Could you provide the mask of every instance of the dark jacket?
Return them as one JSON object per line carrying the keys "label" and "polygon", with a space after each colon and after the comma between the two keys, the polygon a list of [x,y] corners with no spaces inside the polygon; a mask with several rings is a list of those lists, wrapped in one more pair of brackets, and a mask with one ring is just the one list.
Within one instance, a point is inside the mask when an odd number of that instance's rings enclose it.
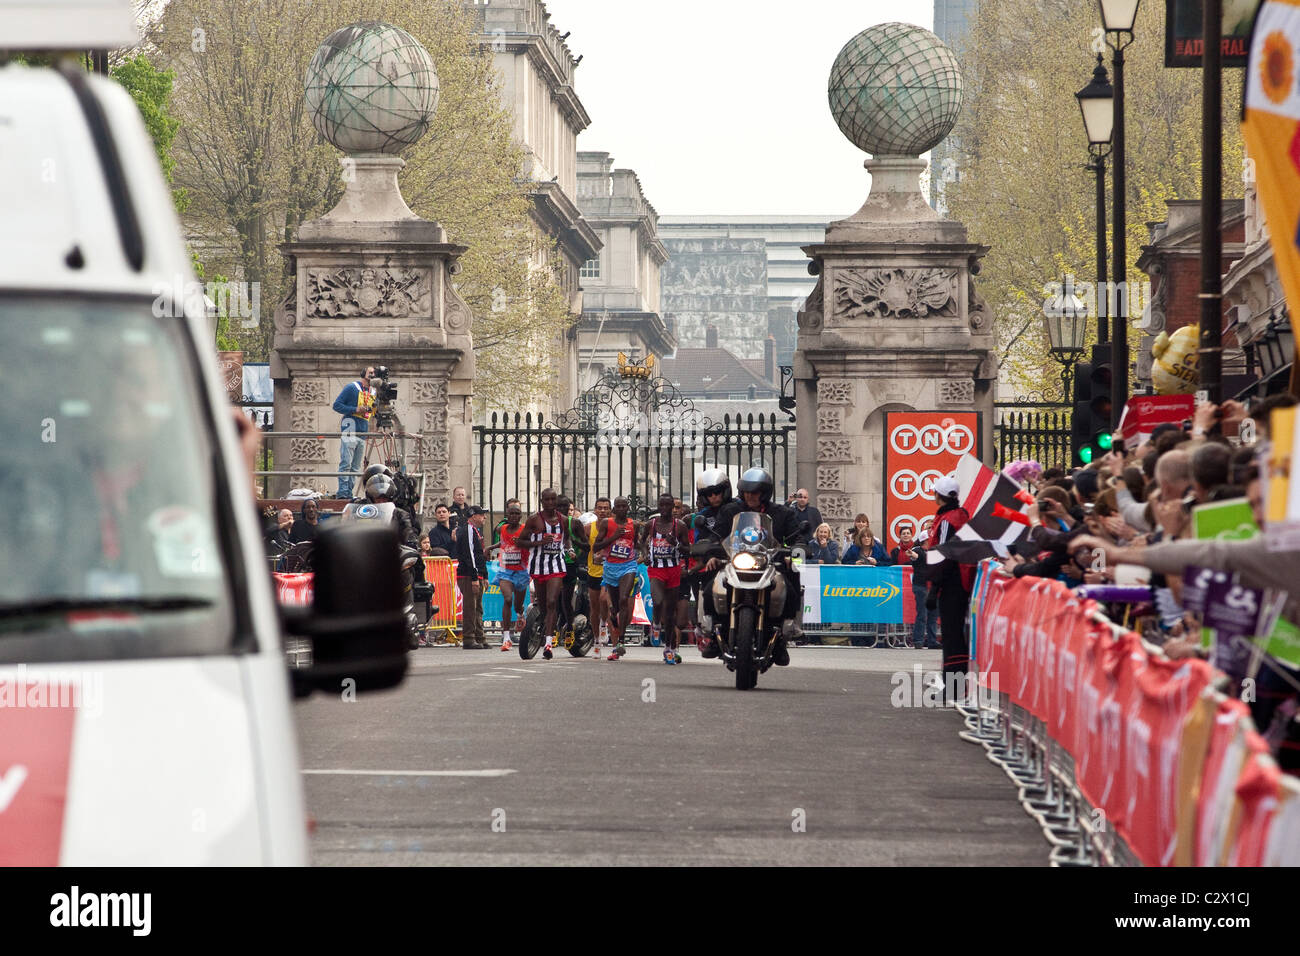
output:
{"label": "dark jacket", "polygon": [[458,530],[453,554],[457,561],[457,577],[487,579],[487,571],[484,542],[482,532],[467,523]]}
{"label": "dark jacket", "polygon": [[440,548],[449,555],[454,554],[455,544],[452,539],[450,527],[435,523],[429,530],[428,535],[431,549]]}
{"label": "dark jacket", "polygon": [[874,539],[870,555],[862,554],[860,545],[854,544],[847,548],[842,559],[842,564],[851,564],[866,563],[863,559],[868,556],[874,558],[877,566],[888,566],[893,563],[884,548],[883,544],[880,540]]}
{"label": "dark jacket", "polygon": [[466,526],[467,521],[469,514],[469,506],[452,504],[450,507],[449,527],[454,530]]}
{"label": "dark jacket", "polygon": [[294,521],[288,540],[295,544],[306,541],[314,541],[320,532],[319,518],[317,524],[311,524],[300,516]]}
{"label": "dark jacket", "polygon": [[795,513],[799,521],[807,520],[809,524],[808,535],[810,539],[814,536],[817,529],[823,522],[820,511],[814,506],[808,505],[804,510],[800,511],[797,506],[791,506],[791,510]]}
{"label": "dark jacket", "polygon": [[[927,561],[924,547],[918,542],[914,540],[910,548],[916,553],[916,559],[910,562],[912,569],[912,587],[923,587],[927,581],[926,574],[926,565]],[[889,553],[894,564],[908,564],[901,547],[896,547]]]}
{"label": "dark jacket", "polygon": [[838,542],[831,540],[823,547],[815,538],[810,541],[807,550],[806,562],[816,564],[838,564],[840,559]]}

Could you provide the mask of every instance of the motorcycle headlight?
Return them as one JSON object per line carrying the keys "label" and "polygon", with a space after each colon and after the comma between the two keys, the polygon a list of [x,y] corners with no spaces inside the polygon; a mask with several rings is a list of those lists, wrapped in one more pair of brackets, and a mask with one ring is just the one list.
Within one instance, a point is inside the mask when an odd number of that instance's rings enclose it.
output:
{"label": "motorcycle headlight", "polygon": [[731,563],[734,568],[741,571],[752,571],[761,567],[763,562],[760,557],[748,552],[741,552],[733,556]]}

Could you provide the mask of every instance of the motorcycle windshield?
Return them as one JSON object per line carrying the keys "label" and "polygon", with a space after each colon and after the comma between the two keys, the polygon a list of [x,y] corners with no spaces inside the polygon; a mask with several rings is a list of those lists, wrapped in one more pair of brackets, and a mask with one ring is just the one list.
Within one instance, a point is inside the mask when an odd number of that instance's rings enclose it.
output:
{"label": "motorcycle windshield", "polygon": [[734,517],[731,532],[724,544],[724,548],[729,555],[742,551],[776,547],[772,521],[769,515],[752,512],[742,512]]}

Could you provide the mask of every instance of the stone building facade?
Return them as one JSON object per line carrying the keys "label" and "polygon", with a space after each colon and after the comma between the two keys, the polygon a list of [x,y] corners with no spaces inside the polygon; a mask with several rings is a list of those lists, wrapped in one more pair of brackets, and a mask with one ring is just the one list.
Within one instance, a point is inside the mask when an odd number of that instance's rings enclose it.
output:
{"label": "stone building facade", "polygon": [[580,267],[599,253],[600,241],[577,207],[577,136],[591,121],[575,89],[575,74],[578,63],[541,0],[463,0],[467,9],[475,16],[480,46],[490,51],[501,78],[501,97],[514,116],[514,136],[528,154],[521,174],[529,183],[528,190],[533,203],[532,219],[539,230],[556,241],[557,267],[568,300],[573,323],[564,340],[555,409],[569,408],[576,394],[578,373],[578,325],[583,315]]}
{"label": "stone building facade", "polygon": [[590,387],[607,369],[615,368],[619,351],[640,359],[653,355],[658,362],[677,346],[660,313],[660,272],[669,256],[657,233],[658,212],[645,196],[639,179],[631,169],[613,169],[613,158],[606,152],[582,152],[578,154],[578,204],[583,216],[603,244],[598,254],[582,266],[583,316],[578,331],[579,391]]}

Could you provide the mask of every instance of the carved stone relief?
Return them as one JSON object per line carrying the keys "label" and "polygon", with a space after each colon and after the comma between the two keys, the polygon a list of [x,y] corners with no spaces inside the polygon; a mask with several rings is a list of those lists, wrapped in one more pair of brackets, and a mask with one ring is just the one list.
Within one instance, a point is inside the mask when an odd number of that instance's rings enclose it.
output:
{"label": "carved stone relief", "polygon": [[445,404],[447,400],[447,384],[442,381],[419,380],[412,383],[411,390],[411,400],[413,404]]}
{"label": "carved stone relief", "polygon": [[444,306],[445,324],[447,329],[454,332],[464,331],[470,326],[471,316],[468,305],[452,286],[450,281],[444,281]]}
{"label": "carved stone relief", "polygon": [[324,404],[328,401],[325,384],[322,380],[304,379],[293,380],[292,389],[292,400],[294,404]]}
{"label": "carved stone relief", "polygon": [[447,437],[441,436],[420,439],[420,452],[426,462],[446,462],[449,457],[449,441]]}
{"label": "carved stone relief", "polygon": [[844,491],[842,473],[842,468],[838,466],[817,466],[817,487],[819,491]]}
{"label": "carved stone relief", "polygon": [[273,316],[274,327],[277,332],[286,333],[290,332],[297,323],[297,285],[296,274],[290,280],[288,289],[284,298],[274,311]]}
{"label": "carved stone relief", "polygon": [[832,407],[830,408],[818,408],[817,413],[817,428],[819,433],[828,434],[839,434],[843,433],[844,409],[840,407]]}
{"label": "carved stone relief", "polygon": [[316,439],[297,438],[299,439],[291,439],[291,458],[296,462],[314,462],[326,460],[326,449],[324,440]]}
{"label": "carved stone relief", "polygon": [[968,405],[973,404],[975,397],[973,380],[961,379],[942,380],[938,384],[938,401],[940,405]]}
{"label": "carved stone relief", "polygon": [[976,292],[973,278],[968,278],[969,323],[972,332],[979,334],[991,332],[993,326],[993,313],[984,299]]}
{"label": "carved stone relief", "polygon": [[817,443],[817,462],[844,462],[852,460],[852,442],[848,439],[830,439],[818,438]]}
{"label": "carved stone relief", "polygon": [[298,407],[291,410],[291,430],[298,432],[313,432],[317,430],[317,409],[307,407]]}
{"label": "carved stone relief", "polygon": [[306,273],[307,287],[305,297],[307,315],[339,318],[359,316],[404,317],[413,315],[428,316],[431,312],[430,278],[427,269],[379,268],[307,268]]}
{"label": "carved stone relief", "polygon": [[435,407],[424,409],[421,427],[421,431],[426,434],[431,434],[445,432],[447,428],[446,407]]}
{"label": "carved stone relief", "polygon": [[824,519],[837,520],[847,520],[851,521],[854,517],[853,497],[846,494],[828,494],[818,496],[818,507]]}
{"label": "carved stone relief", "polygon": [[448,486],[450,482],[449,473],[449,466],[444,463],[442,464],[425,465],[425,471],[428,477],[427,481],[432,486],[440,488]]}
{"label": "carved stone relief", "polygon": [[850,405],[853,397],[853,382],[848,380],[820,379],[818,383],[818,405]]}
{"label": "carved stone relief", "polygon": [[956,316],[958,312],[957,270],[933,268],[921,269],[895,268],[884,269],[846,270],[838,273],[835,288],[835,307],[837,315],[847,318],[922,318],[930,316]]}

